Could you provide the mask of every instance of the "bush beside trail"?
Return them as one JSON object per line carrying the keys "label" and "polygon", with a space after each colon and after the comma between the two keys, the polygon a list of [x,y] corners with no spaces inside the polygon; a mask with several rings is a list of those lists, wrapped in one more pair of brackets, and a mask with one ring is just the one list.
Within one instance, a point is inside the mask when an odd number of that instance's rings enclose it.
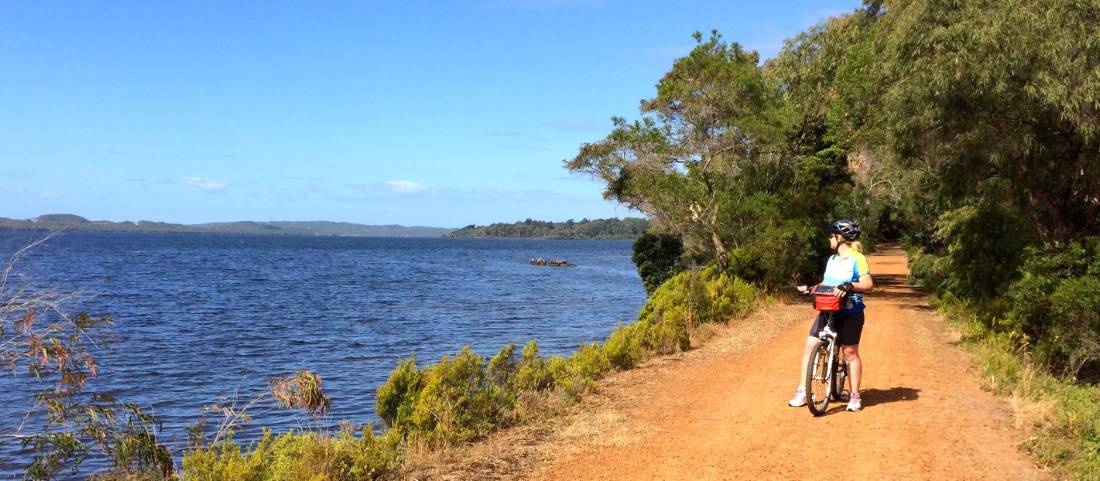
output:
{"label": "bush beside trail", "polygon": [[1055,242],[1022,249],[1019,269],[1005,275],[1004,286],[997,294],[984,297],[956,294],[960,290],[955,263],[951,256],[914,253],[911,257],[913,275],[911,282],[928,286],[936,293],[940,309],[962,329],[964,345],[971,351],[988,387],[1009,399],[1019,426],[1030,434],[1026,449],[1068,479],[1100,479],[1100,362],[1100,238],[1091,237],[1081,242]]}
{"label": "bush beside trail", "polygon": [[1028,342],[1018,331],[997,329],[989,318],[949,293],[944,293],[936,302],[940,309],[962,332],[962,345],[969,351],[986,387],[1007,399],[1013,411],[1016,427],[1024,430],[1028,438],[1023,447],[1062,478],[1086,480],[1100,479],[1100,387],[1076,383],[1070,378],[1054,376],[1044,363],[1029,355]]}

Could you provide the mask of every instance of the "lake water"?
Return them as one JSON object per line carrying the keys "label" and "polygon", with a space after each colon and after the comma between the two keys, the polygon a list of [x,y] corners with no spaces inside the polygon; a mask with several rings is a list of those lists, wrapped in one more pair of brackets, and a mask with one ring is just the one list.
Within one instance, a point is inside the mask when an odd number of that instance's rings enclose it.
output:
{"label": "lake water", "polygon": [[[543,354],[570,353],[581,343],[603,340],[619,323],[632,322],[646,297],[630,257],[630,242],[403,238],[236,236],[184,234],[63,233],[33,251],[15,267],[25,286],[79,292],[79,299],[66,309],[112,317],[116,343],[95,353],[103,372],[88,386],[150,409],[165,422],[160,438],[176,450],[186,443],[186,427],[201,417],[203,407],[235,396],[243,403],[265,391],[268,378],[306,368],[318,374],[333,404],[327,425],[374,421],[374,394],[396,363],[414,353],[421,364],[434,361],[467,345],[487,357],[506,344],[537,340]],[[0,376],[0,433],[12,433],[29,407],[36,384],[25,377]],[[252,440],[261,426],[284,430],[301,426],[308,421],[265,402],[252,409],[252,428],[238,432],[237,439]],[[0,446],[0,479],[10,479],[29,462],[29,455],[10,443]],[[4,259],[34,237],[28,232],[0,231],[0,252]],[[576,268],[534,267],[525,261],[537,257],[570,259]]]}

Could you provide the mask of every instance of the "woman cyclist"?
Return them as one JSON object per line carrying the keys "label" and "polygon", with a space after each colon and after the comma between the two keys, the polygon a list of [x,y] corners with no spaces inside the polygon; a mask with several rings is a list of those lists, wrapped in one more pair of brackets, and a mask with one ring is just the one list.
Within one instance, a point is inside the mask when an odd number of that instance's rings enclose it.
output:
{"label": "woman cyclist", "polygon": [[[872,291],[873,283],[866,259],[862,254],[859,239],[861,233],[859,224],[851,220],[841,219],[832,223],[829,230],[830,248],[837,252],[830,257],[822,281],[819,285],[834,286],[833,296],[849,296],[844,306],[834,314],[834,327],[838,333],[837,339],[848,365],[851,388],[847,411],[861,411],[862,405],[859,389],[862,373],[862,364],[859,354],[858,347],[864,322],[862,293]],[[793,407],[805,406],[806,394],[801,382],[805,378],[808,361],[818,340],[817,335],[825,326],[825,315],[819,314],[809,331],[809,336],[806,341],[799,384],[792,399],[787,403]],[[802,293],[811,292],[813,288],[802,285],[797,288]]]}

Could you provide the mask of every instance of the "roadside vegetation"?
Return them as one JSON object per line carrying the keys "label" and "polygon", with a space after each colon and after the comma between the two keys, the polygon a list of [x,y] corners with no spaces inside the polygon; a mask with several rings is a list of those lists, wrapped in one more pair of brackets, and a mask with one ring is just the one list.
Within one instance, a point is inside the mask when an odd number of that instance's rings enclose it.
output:
{"label": "roadside vegetation", "polygon": [[180,478],[187,481],[301,479],[354,480],[383,478],[397,471],[406,456],[469,442],[506,427],[550,415],[575,402],[594,389],[596,381],[615,369],[629,369],[654,356],[689,350],[698,326],[740,318],[756,307],[757,289],[748,283],[731,278],[714,267],[680,273],[658,288],[640,313],[637,322],[620,327],[602,344],[584,344],[570,356],[541,356],[536,341],[529,342],[518,353],[516,344],[508,344],[488,359],[466,348],[433,364],[419,366],[414,356],[400,363],[376,393],[376,412],[388,427],[377,431],[368,426],[360,432],[266,434],[255,446],[241,446],[230,437],[190,451],[184,456]]}
{"label": "roadside vegetation", "polygon": [[673,64],[634,118],[615,117],[608,136],[583,145],[564,167],[605,182],[604,196],[644,213],[650,221],[647,233],[635,242],[634,260],[650,297],[635,323],[618,327],[602,344],[582,345],[572,356],[540,356],[537,344],[510,345],[487,357],[466,349],[427,365],[411,358],[399,364],[377,394],[377,411],[385,429],[270,434],[257,444],[243,447],[227,435],[188,450],[178,477],[185,480],[357,479],[387,477],[411,454],[476,440],[498,429],[544,416],[583,397],[600,377],[615,369],[629,369],[649,357],[691,349],[698,327],[746,315],[760,293],[782,291],[819,273],[829,250],[822,233],[832,219],[859,219],[869,248],[880,240],[900,240],[910,253],[912,281],[931,290],[946,315],[957,323],[989,387],[1011,399],[1020,426],[1030,434],[1025,447],[1064,479],[1100,479],[1100,193],[1100,22],[1100,2],[1069,0],[1015,0],[958,2],[937,0],[868,0],[854,12],[827,20],[790,39],[776,57],[767,61],[716,33],[695,34],[696,48]]}

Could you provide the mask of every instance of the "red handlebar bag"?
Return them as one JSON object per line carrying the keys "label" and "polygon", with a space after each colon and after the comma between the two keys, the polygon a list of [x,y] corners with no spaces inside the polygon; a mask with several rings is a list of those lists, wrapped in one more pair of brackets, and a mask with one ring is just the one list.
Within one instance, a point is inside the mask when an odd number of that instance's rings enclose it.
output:
{"label": "red handlebar bag", "polygon": [[814,299],[814,307],[816,311],[828,312],[839,311],[841,308],[843,298],[829,294],[827,295],[815,294]]}

